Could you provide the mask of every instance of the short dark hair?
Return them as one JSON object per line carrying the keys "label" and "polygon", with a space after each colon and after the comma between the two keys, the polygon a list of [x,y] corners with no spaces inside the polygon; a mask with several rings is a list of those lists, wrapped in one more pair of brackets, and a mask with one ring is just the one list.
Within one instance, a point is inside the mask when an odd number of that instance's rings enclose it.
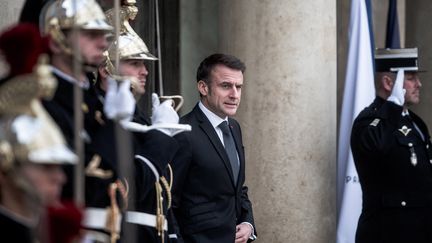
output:
{"label": "short dark hair", "polygon": [[203,60],[200,64],[198,68],[196,77],[198,83],[201,79],[202,80],[208,84],[210,83],[209,77],[211,72],[216,65],[223,65],[230,68],[236,70],[240,70],[243,74],[246,69],[245,65],[241,60],[234,56],[225,54],[216,53],[209,56]]}

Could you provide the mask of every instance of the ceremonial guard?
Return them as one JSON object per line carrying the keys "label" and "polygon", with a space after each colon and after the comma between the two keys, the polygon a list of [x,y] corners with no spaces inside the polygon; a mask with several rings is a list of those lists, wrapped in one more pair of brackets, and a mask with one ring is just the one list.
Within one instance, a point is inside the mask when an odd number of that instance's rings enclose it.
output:
{"label": "ceremonial guard", "polygon": [[[182,131],[182,126],[176,128],[179,118],[172,105],[173,100],[167,100],[160,104],[158,95],[152,94],[153,109],[151,119],[147,119],[144,114],[139,112],[138,106],[135,112],[133,121],[124,125],[134,132],[135,162],[135,195],[134,210],[126,213],[126,222],[137,226],[137,242],[178,242],[176,222],[170,209],[171,203],[172,172],[169,164],[178,148],[177,141],[171,136]],[[146,80],[148,73],[145,61],[158,59],[150,53],[145,43],[132,28],[129,24],[129,20],[133,20],[138,12],[134,0],[123,1],[119,14],[120,20],[120,35],[108,49],[106,63],[99,68],[99,77],[97,87],[102,95],[111,93],[111,87],[115,86],[116,80],[126,80],[131,83],[131,88],[135,98],[139,100],[145,91]],[[114,26],[115,13],[113,8],[106,13],[110,24]],[[115,67],[116,56],[120,57],[117,71]]]}
{"label": "ceremonial guard", "polygon": [[[52,75],[46,63],[46,56],[39,56],[44,50],[44,40],[40,38],[37,26],[30,24],[20,24],[7,29],[0,37],[0,49],[9,66],[9,74],[0,81],[0,226],[2,234],[2,242],[18,242],[22,243],[33,242],[74,242],[79,239],[81,212],[75,207],[60,201],[61,189],[65,181],[65,175],[60,165],[76,163],[77,157],[69,149],[60,130],[42,106],[40,98],[47,99],[51,98],[55,90],[57,82]],[[27,43],[19,49],[13,48],[19,43]]]}
{"label": "ceremonial guard", "polygon": [[[112,35],[112,26],[107,23],[105,15],[99,5],[93,0],[62,0],[49,2],[42,10],[40,27],[42,33],[51,37],[50,46],[52,71],[59,81],[57,90],[52,100],[43,102],[45,107],[61,129],[71,147],[77,149],[77,140],[84,142],[84,169],[75,173],[70,169],[68,175],[68,185],[65,189],[64,196],[80,198],[79,186],[72,186],[81,179],[73,179],[83,173],[85,177],[84,194],[85,214],[83,225],[87,230],[85,240],[89,242],[115,242],[120,238],[121,212],[122,206],[126,205],[127,190],[119,177],[119,164],[117,160],[116,143],[114,128],[114,121],[107,118],[112,118],[117,120],[126,119],[134,114],[135,101],[129,89],[116,90],[112,100],[101,103],[91,82],[95,77],[91,75],[105,59],[103,54],[109,44],[108,38]],[[84,120],[83,131],[74,126],[76,116],[83,114]],[[74,94],[82,92],[83,102],[79,103],[79,96]]]}
{"label": "ceremonial guard", "polygon": [[[363,110],[354,121],[351,137],[351,146],[355,164],[360,180],[363,196],[363,206],[357,229],[356,238],[356,243],[400,243],[409,242],[424,243],[432,241],[432,234],[430,230],[432,223],[432,150],[428,128],[423,120],[409,108],[420,102],[420,89],[422,85],[418,76],[417,48],[406,49],[379,49],[375,51],[376,71],[376,86],[377,96],[371,105]],[[359,80],[365,83],[369,80]]]}

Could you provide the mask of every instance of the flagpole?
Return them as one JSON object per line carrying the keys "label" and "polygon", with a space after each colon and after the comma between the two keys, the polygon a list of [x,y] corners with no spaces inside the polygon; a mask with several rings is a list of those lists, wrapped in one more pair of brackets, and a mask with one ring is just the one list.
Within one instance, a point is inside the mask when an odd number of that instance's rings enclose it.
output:
{"label": "flagpole", "polygon": [[354,120],[360,111],[371,103],[375,96],[372,50],[371,37],[365,0],[353,0],[351,6],[349,46],[347,68],[339,131],[338,150],[338,212],[337,243],[355,243],[355,238],[356,228],[362,205],[362,198],[361,189],[351,152],[350,141],[351,128]]}

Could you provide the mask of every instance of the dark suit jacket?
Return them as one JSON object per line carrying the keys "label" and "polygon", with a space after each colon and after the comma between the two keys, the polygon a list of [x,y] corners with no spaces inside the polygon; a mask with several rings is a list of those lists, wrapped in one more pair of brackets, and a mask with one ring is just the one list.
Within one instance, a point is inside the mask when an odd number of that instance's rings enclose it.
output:
{"label": "dark suit jacket", "polygon": [[227,243],[234,242],[236,225],[243,222],[248,222],[254,225],[252,206],[247,194],[247,187],[243,186],[245,179],[245,158],[241,132],[239,124],[233,119],[229,119],[230,126],[236,145],[240,161],[240,169],[237,186],[234,184],[231,166],[223,145],[213,127],[197,104],[190,113],[181,118],[180,122],[191,125],[193,131],[179,134],[176,138],[180,145],[179,151],[173,161],[174,181],[173,191],[174,201],[174,211],[180,227],[180,231],[185,242],[216,243]]}
{"label": "dark suit jacket", "polygon": [[[363,208],[358,224],[356,239],[356,243],[395,243],[412,242],[421,243],[432,242],[432,182],[432,150],[429,133],[425,123],[410,110],[410,115],[425,137],[424,141],[411,122],[402,117],[402,107],[377,97],[371,105],[359,114],[354,123],[351,138],[351,144],[354,160],[359,176],[363,194]],[[412,163],[413,154],[417,157],[417,163],[414,167]]]}

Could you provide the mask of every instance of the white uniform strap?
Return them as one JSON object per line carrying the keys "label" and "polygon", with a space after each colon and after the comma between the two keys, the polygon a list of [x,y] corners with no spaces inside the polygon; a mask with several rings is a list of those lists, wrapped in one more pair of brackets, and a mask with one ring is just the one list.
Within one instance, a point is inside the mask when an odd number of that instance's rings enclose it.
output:
{"label": "white uniform strap", "polygon": [[[126,222],[135,224],[147,226],[151,227],[156,228],[156,215],[146,213],[142,212],[132,211],[127,211],[126,214]],[[165,219],[163,227],[163,228],[166,232],[168,228],[167,220]]]}
{"label": "white uniform strap", "polygon": [[160,176],[155,166],[146,158],[140,155],[135,155],[135,158],[140,160],[142,161],[151,169],[155,176],[157,181],[159,181],[159,178]]}

